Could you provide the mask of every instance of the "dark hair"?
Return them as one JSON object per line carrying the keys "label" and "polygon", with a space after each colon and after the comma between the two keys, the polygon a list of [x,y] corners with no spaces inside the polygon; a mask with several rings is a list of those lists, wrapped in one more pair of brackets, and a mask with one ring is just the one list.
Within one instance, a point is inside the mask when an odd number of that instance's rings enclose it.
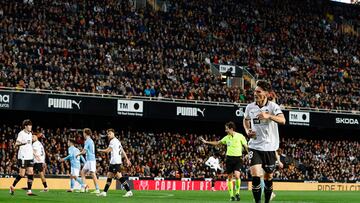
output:
{"label": "dark hair", "polygon": [[224,125],[230,129],[236,130],[236,126],[234,122],[230,121],[231,122],[228,122]]}
{"label": "dark hair", "polygon": [[75,145],[75,140],[73,139],[68,139],[68,141],[74,145]]}
{"label": "dark hair", "polygon": [[83,131],[87,136],[91,136],[92,132],[90,128],[84,128]]}
{"label": "dark hair", "polygon": [[115,130],[113,128],[107,129],[106,133],[107,132],[108,133],[109,132],[113,132],[115,135]]}
{"label": "dark hair", "polygon": [[269,91],[268,92],[272,90],[271,85],[270,83],[264,80],[258,80],[256,83],[257,86],[261,88],[265,91]]}
{"label": "dark hair", "polygon": [[32,127],[32,123],[30,119],[27,119],[22,122],[22,127],[25,128],[25,126],[31,125]]}

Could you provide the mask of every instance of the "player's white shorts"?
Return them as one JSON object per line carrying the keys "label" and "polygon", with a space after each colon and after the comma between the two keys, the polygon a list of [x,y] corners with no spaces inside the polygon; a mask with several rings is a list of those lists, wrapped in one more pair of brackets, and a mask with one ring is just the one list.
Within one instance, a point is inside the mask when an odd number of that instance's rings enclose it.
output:
{"label": "player's white shorts", "polygon": [[79,176],[80,168],[71,168],[71,176],[75,176],[78,177]]}
{"label": "player's white shorts", "polygon": [[86,161],[86,162],[82,170],[84,170],[92,172],[96,172],[96,161]]}

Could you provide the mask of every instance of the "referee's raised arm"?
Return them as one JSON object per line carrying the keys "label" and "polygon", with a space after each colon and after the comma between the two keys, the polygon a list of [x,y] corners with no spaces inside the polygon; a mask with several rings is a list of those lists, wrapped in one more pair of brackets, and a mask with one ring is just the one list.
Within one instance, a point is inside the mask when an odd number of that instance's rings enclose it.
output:
{"label": "referee's raised arm", "polygon": [[221,144],[221,142],[219,141],[207,141],[201,137],[199,138],[201,142],[202,141],[204,144],[208,144],[216,146],[217,145]]}

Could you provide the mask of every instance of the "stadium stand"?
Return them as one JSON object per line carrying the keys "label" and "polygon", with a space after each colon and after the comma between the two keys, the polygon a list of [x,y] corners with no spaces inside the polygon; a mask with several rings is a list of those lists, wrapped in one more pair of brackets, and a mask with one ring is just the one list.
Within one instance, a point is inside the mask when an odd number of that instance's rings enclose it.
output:
{"label": "stadium stand", "polygon": [[253,100],[251,90],[228,87],[222,83],[220,78],[211,74],[209,66],[204,62],[207,57],[215,64],[231,64],[244,66],[258,78],[270,80],[275,91],[279,95],[278,102],[284,106],[347,110],[359,110],[360,98],[359,51],[359,8],[321,1],[242,1],[228,0],[224,1],[206,0],[193,1],[179,0],[170,0],[162,11],[156,12],[150,8],[135,11],[128,1],[99,1],[91,0],[84,2],[69,0],[48,0],[30,1],[14,0],[0,3],[1,33],[0,54],[0,87],[8,87],[86,92],[168,98],[246,103]]}

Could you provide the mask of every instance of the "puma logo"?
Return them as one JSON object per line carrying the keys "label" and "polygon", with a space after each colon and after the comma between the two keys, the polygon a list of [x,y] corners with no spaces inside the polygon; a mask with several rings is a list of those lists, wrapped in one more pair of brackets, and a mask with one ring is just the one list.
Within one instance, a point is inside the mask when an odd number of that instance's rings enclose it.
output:
{"label": "puma logo", "polygon": [[202,117],[205,117],[204,113],[205,109],[204,107],[202,110],[200,108],[192,107],[177,107],[177,111],[176,115],[181,116],[187,116],[196,117],[200,115],[201,113]]}
{"label": "puma logo", "polygon": [[74,100],[72,100],[72,104],[76,105],[78,108],[79,110],[80,108],[80,103],[83,101],[81,100],[78,102],[77,102]]}
{"label": "puma logo", "polygon": [[198,108],[197,107],[197,112],[201,113],[204,118],[204,114],[205,108],[202,110]]}

